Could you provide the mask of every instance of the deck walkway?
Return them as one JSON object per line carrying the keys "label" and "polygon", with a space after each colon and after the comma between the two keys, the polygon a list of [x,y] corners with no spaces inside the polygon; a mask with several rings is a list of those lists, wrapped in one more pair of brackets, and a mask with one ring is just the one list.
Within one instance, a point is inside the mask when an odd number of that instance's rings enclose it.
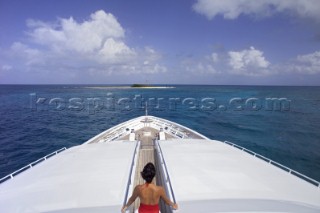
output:
{"label": "deck walkway", "polygon": [[[155,164],[154,151],[155,153],[154,144],[154,140],[158,131],[152,128],[148,127],[145,127],[135,132],[136,134],[137,139],[140,140],[140,150],[138,158],[138,160],[134,182],[134,186],[145,183],[140,174],[140,173],[143,169],[144,166],[149,162],[151,162]],[[138,208],[140,204],[140,200],[136,198],[136,200],[133,207],[133,212]],[[152,182],[156,183],[156,177]]]}

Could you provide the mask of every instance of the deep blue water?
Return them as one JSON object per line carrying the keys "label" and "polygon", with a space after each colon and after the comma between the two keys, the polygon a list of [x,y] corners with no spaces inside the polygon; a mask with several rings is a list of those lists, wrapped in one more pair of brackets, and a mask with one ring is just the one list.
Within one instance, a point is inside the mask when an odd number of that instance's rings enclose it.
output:
{"label": "deep blue water", "polygon": [[[81,144],[102,131],[127,120],[144,114],[143,104],[147,99],[149,107],[149,114],[177,122],[193,129],[212,139],[227,140],[245,147],[317,180],[320,180],[320,87],[291,87],[235,86],[179,86],[169,89],[148,89],[90,88],[86,85],[0,85],[0,178],[41,157],[64,146],[69,147]],[[273,106],[268,98],[283,98],[281,107],[277,105]]]}

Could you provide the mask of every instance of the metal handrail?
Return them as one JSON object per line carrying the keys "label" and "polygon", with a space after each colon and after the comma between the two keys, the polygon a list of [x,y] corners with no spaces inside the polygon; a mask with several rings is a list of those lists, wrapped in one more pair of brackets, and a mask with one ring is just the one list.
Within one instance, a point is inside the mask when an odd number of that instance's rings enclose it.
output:
{"label": "metal handrail", "polygon": [[[84,143],[84,144],[88,144],[93,142],[96,141],[101,141],[99,140],[103,139],[109,135],[111,135],[118,132],[120,129],[129,125],[130,126],[138,126],[136,125],[140,124],[140,120],[138,120],[142,118],[142,116],[140,117],[126,121],[110,128],[91,138]],[[107,140],[104,140],[104,142],[110,142],[112,138],[108,138]]]}
{"label": "metal handrail", "polygon": [[167,125],[169,127],[167,131],[165,132],[169,132],[170,129],[171,131],[171,129],[182,134],[186,136],[187,135],[182,132],[176,129],[171,128],[173,127],[177,127],[187,130],[192,133],[199,136],[200,137],[207,140],[211,140],[209,138],[185,126],[183,126],[177,123],[171,121],[156,117],[152,116],[148,116],[152,119],[161,124]]}
{"label": "metal handrail", "polygon": [[299,178],[304,180],[320,188],[320,182],[307,176],[296,171],[288,167],[270,159],[255,152],[245,148],[241,146],[228,141],[222,141],[225,143],[246,152],[267,162],[270,164],[272,164],[285,171],[298,177]]}
{"label": "metal handrail", "polygon": [[[163,131],[167,133],[172,135],[172,134],[178,137],[182,138],[186,138],[187,136],[185,133],[174,128],[170,128],[172,127],[168,128],[167,130],[164,129]],[[160,127],[162,127],[162,125],[160,125],[158,120],[154,119],[155,120],[155,124],[159,126]],[[176,133],[174,133],[170,131],[174,131]],[[183,137],[178,136],[180,135]]]}
{"label": "metal handrail", "polygon": [[165,171],[164,170],[166,177],[166,181],[168,184],[170,188],[170,190],[166,190],[170,193],[174,203],[177,203],[175,197],[170,178],[165,160],[163,157],[163,153],[160,145],[159,144],[158,139],[156,142],[159,152],[161,164],[163,164]]}
{"label": "metal handrail", "polygon": [[132,176],[133,168],[135,164],[135,159],[137,155],[138,151],[137,150],[140,143],[140,141],[138,141],[135,148],[133,157],[130,168],[129,177],[126,188],[125,196],[123,204],[123,206],[126,205],[129,193],[129,189],[131,184],[132,184]]}
{"label": "metal handrail", "polygon": [[14,179],[12,178],[17,175],[23,171],[27,170],[27,169],[31,168],[41,162],[46,160],[51,157],[58,154],[59,153],[67,149],[68,148],[64,147],[51,153],[25,166],[4,177],[0,179],[0,184],[10,179]]}

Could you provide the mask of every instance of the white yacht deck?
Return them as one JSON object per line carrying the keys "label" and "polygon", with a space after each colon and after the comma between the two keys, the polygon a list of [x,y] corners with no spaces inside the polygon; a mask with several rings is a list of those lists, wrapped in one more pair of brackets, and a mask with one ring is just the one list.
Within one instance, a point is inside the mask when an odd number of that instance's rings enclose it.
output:
{"label": "white yacht deck", "polygon": [[163,155],[171,182],[175,197],[180,207],[180,212],[188,213],[199,212],[319,212],[320,208],[320,189],[317,187],[295,176],[245,152],[218,141],[178,139],[174,141],[159,141],[159,145]]}
{"label": "white yacht deck", "polygon": [[[204,136],[190,129],[169,121],[151,116],[135,118],[105,131],[89,140],[82,145],[70,148],[48,159],[43,161],[15,176],[11,174],[0,180],[0,212],[6,213],[19,212],[77,213],[120,212],[121,207],[131,194],[135,185],[143,182],[140,176],[140,172],[145,164],[150,161],[155,163],[157,170],[156,183],[165,187],[168,196],[179,204],[179,212],[187,213],[234,212],[320,212],[320,193],[319,182],[313,181],[317,186],[312,184],[244,151],[219,141],[210,140]],[[160,206],[162,213],[174,212],[161,201]],[[138,200],[129,212],[133,212],[138,206]]]}
{"label": "white yacht deck", "polygon": [[133,157],[137,142],[123,142],[117,141],[117,143],[91,144],[78,146],[68,149],[28,170],[1,184],[0,191],[0,213],[23,212],[100,212],[119,212],[123,203],[125,195]]}

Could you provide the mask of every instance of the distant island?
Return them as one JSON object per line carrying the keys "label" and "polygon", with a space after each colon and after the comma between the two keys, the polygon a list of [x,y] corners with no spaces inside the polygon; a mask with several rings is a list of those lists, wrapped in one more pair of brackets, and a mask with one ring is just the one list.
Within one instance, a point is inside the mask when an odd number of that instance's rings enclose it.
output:
{"label": "distant island", "polygon": [[175,88],[171,86],[170,87],[166,86],[159,86],[147,84],[133,84],[129,87],[134,88],[152,88],[152,89],[156,88],[154,89],[159,88]]}
{"label": "distant island", "polygon": [[140,88],[140,87],[144,88],[149,87],[154,87],[152,85],[144,84],[132,84],[131,87],[136,87]]}
{"label": "distant island", "polygon": [[176,88],[172,86],[162,86],[158,85],[142,84],[133,84],[131,85],[115,85],[97,86],[88,86],[85,88],[98,89],[141,89],[165,89]]}

